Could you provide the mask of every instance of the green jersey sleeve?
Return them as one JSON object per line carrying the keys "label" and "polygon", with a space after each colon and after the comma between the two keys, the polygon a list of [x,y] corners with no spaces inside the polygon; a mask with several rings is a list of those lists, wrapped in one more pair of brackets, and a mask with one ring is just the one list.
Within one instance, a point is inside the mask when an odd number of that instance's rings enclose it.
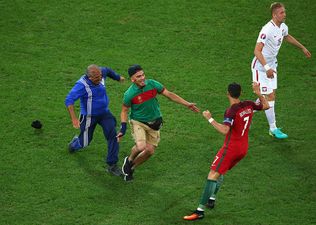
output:
{"label": "green jersey sleeve", "polygon": [[151,81],[153,86],[157,89],[158,93],[160,94],[165,88],[160,82],[153,80],[149,80]]}
{"label": "green jersey sleeve", "polygon": [[123,97],[123,104],[126,106],[130,107],[131,105],[131,99],[126,92]]}

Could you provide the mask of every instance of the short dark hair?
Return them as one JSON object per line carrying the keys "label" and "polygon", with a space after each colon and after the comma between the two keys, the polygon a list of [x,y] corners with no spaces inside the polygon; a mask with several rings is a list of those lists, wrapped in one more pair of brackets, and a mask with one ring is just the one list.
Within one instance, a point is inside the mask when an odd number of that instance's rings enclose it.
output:
{"label": "short dark hair", "polygon": [[238,84],[234,82],[228,85],[228,91],[230,95],[233,98],[237,98],[235,99],[239,98],[239,97],[241,93],[241,86]]}
{"label": "short dark hair", "polygon": [[133,76],[134,74],[141,70],[143,70],[141,66],[137,64],[135,64],[131,66],[128,68],[128,71],[129,77]]}
{"label": "short dark hair", "polygon": [[271,13],[272,15],[274,13],[276,9],[283,7],[284,7],[284,4],[279,2],[275,2],[273,3],[272,3],[270,7]]}

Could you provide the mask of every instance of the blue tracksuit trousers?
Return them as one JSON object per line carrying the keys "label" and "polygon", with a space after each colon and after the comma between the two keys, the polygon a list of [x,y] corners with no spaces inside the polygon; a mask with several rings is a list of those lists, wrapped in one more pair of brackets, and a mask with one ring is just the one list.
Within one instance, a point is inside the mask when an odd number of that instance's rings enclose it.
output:
{"label": "blue tracksuit trousers", "polygon": [[107,113],[101,115],[95,116],[90,116],[80,115],[80,135],[74,138],[70,144],[70,147],[75,151],[76,151],[89,145],[93,138],[93,134],[96,126],[98,124],[102,127],[104,136],[107,141],[108,145],[108,150],[106,160],[106,164],[111,165],[116,164],[118,161],[119,145],[117,141],[116,134],[117,136],[116,129],[116,119],[109,110]]}

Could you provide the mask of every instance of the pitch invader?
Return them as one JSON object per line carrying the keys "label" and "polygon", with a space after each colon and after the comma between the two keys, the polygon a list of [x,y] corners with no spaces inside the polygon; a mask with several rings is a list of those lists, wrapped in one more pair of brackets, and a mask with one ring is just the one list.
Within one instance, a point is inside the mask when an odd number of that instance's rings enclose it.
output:
{"label": "pitch invader", "polygon": [[278,128],[276,124],[275,107],[274,109],[275,104],[277,84],[277,56],[283,40],[301,49],[307,58],[311,58],[311,53],[298,41],[288,33],[288,26],[284,23],[286,18],[286,12],[283,4],[278,2],[272,4],[270,8],[271,9],[272,19],[261,29],[254,52],[255,56],[251,64],[252,76],[252,81],[260,83],[261,94],[265,96],[269,103],[270,108],[265,111],[266,116],[270,127],[269,134],[279,139],[284,139],[288,137],[288,135],[282,132],[280,128]]}

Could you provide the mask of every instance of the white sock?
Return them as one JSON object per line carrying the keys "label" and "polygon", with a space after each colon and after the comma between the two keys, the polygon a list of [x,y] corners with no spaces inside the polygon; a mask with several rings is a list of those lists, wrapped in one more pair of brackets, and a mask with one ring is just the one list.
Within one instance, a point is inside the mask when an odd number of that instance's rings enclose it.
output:
{"label": "white sock", "polygon": [[265,111],[266,116],[269,124],[270,130],[271,131],[273,131],[276,127],[277,129],[276,124],[275,113],[274,109],[275,101],[270,101],[268,102],[270,107],[270,108],[266,110]]}
{"label": "white sock", "polygon": [[199,207],[196,209],[199,211],[203,211],[205,210]]}

